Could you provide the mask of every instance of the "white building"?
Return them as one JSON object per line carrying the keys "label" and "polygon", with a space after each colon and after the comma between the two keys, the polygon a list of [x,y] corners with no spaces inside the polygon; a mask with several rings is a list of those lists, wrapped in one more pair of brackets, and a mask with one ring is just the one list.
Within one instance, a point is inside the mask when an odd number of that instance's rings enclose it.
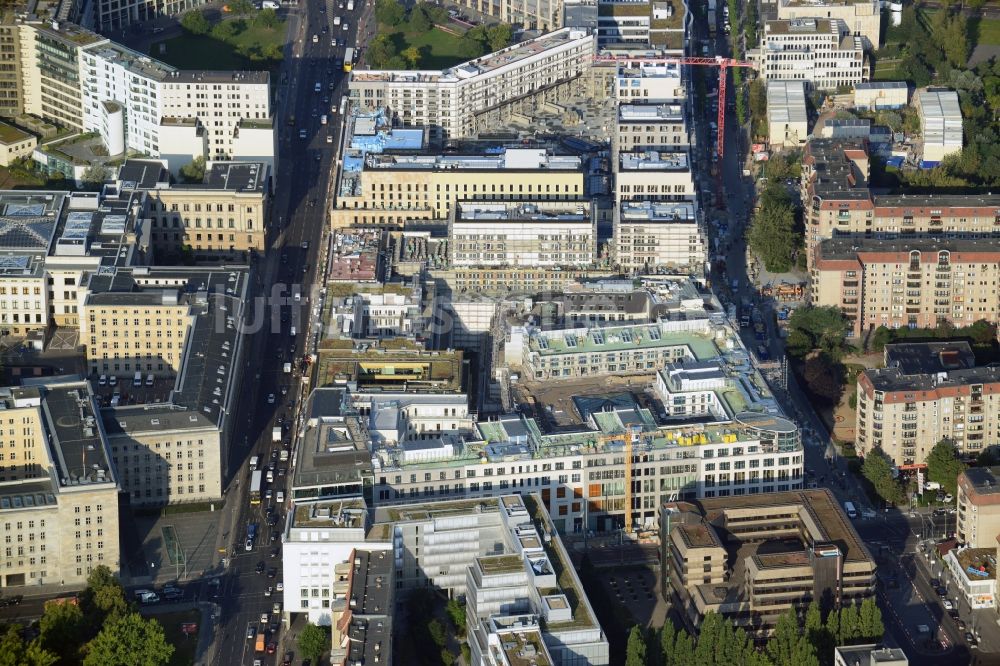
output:
{"label": "white building", "polygon": [[561,266],[587,267],[594,264],[597,247],[596,223],[592,214],[592,204],[586,200],[568,201],[460,201],[452,208],[449,223],[449,233],[452,266],[528,267]]}
{"label": "white building", "polygon": [[909,87],[906,81],[893,82],[889,81],[872,81],[856,84],[854,90],[854,107],[872,110],[897,109],[905,107],[909,101]]}
{"label": "white building", "polygon": [[689,202],[625,201],[615,208],[613,225],[615,258],[621,271],[630,274],[662,271],[702,273],[707,259],[707,248],[704,230],[698,219],[694,205]]}
{"label": "white building", "polygon": [[687,152],[675,152],[640,149],[632,152],[620,152],[615,163],[616,202],[635,201],[647,201],[668,202],[695,201],[697,194]]}
{"label": "white building", "polygon": [[798,147],[804,145],[809,136],[808,119],[806,100],[806,83],[802,81],[768,80],[766,89],[767,99],[767,111],[769,134],[769,145],[776,150],[785,147]]}
{"label": "white building", "polygon": [[848,34],[860,37],[866,50],[874,50],[880,47],[881,13],[882,2],[877,0],[777,0],[777,19],[788,19],[826,18],[842,21]]}
{"label": "white building", "polygon": [[626,63],[614,65],[617,69],[615,93],[619,102],[666,103],[684,103],[686,96],[686,87],[679,65],[672,64]]}
{"label": "white building", "polygon": [[596,46],[595,37],[583,30],[564,28],[444,70],[429,71],[373,70],[353,70],[349,86],[351,99],[364,110],[370,111],[387,106],[395,120],[405,125],[431,127],[431,139],[471,136],[482,130],[495,130],[500,117],[494,114],[504,107],[516,108],[522,103],[534,108],[536,94],[545,99],[558,99],[560,85],[574,82],[589,71]]}
{"label": "white building", "polygon": [[917,96],[917,104],[920,115],[921,131],[923,143],[923,162],[933,164],[939,162],[949,155],[961,152],[963,145],[963,130],[961,110],[957,93],[951,90],[921,91]]}
{"label": "white building", "polygon": [[683,151],[689,149],[690,144],[683,104],[657,103],[629,103],[623,102],[618,105],[617,128],[613,138],[616,150],[625,152],[644,149],[668,151]]}
{"label": "white building", "polygon": [[767,21],[760,47],[747,54],[756,62],[758,72],[764,80],[802,80],[812,89],[827,90],[846,85],[854,85],[867,79],[868,75],[861,38],[848,34],[844,25],[839,20],[831,19],[800,18],[802,19]]}

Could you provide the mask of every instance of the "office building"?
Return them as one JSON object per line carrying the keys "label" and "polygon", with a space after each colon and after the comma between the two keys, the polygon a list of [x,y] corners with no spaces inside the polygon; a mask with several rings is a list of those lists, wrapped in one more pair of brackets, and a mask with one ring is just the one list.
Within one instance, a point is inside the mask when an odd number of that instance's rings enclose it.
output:
{"label": "office building", "polygon": [[589,72],[596,45],[595,37],[584,30],[563,28],[441,71],[353,70],[349,86],[353,105],[368,112],[387,107],[393,121],[406,126],[428,127],[431,139],[472,137],[481,132],[492,132],[522,110],[532,113],[543,102],[558,103],[582,89],[584,75]]}
{"label": "office building", "polygon": [[588,267],[595,264],[597,249],[597,235],[592,203],[584,199],[563,201],[459,201],[452,207],[449,222],[449,235],[451,254],[451,266],[528,267],[556,267],[561,266]]}
{"label": "office building", "polygon": [[[858,377],[855,445],[860,455],[879,447],[900,468],[924,467],[927,455],[943,438],[954,442],[961,456],[973,459],[1000,436],[1000,368],[977,365],[969,345],[964,342],[943,343],[899,343],[885,346],[885,368],[865,370]],[[967,524],[966,534],[971,534],[971,526]],[[966,491],[973,490],[967,483]]]}
{"label": "office building", "polygon": [[20,76],[20,28],[15,22],[11,10],[4,10],[0,15],[0,117],[15,118],[23,113],[23,90],[19,84]]}
{"label": "office building", "polygon": [[956,533],[960,541],[974,548],[982,548],[995,547],[1000,529],[1000,467],[973,467],[963,471],[958,477],[957,494],[957,520]]}
{"label": "office building", "polygon": [[376,341],[388,338],[411,338],[422,334],[424,327],[424,317],[421,310],[422,286],[418,275],[408,284],[396,283],[376,284],[355,284],[331,285],[327,287],[329,308],[326,325],[321,334],[324,340],[369,340]]}
{"label": "office building", "polygon": [[925,166],[934,166],[949,155],[961,152],[963,145],[963,126],[961,110],[957,93],[950,90],[927,90],[917,94],[916,103],[920,116],[920,125],[923,150],[921,163]]}
{"label": "office building", "polygon": [[18,388],[0,388],[0,422],[9,427],[0,430],[4,459],[0,464],[0,525],[6,540],[0,551],[0,586],[8,595],[50,585],[49,589],[82,589],[94,568],[103,564],[117,575],[120,562],[117,473],[112,463],[96,400],[86,382],[34,382]]}
{"label": "office building", "polygon": [[331,213],[331,223],[334,228],[353,226],[386,228],[400,226],[408,219],[448,220],[452,208],[458,200],[496,201],[577,201],[584,196],[585,173],[579,156],[554,155],[543,149],[507,148],[498,153],[469,155],[396,153],[364,154],[362,163],[349,168],[346,157],[335,206]]}
{"label": "office building", "polygon": [[122,390],[127,392],[138,383],[155,393],[158,386],[165,398],[160,403],[126,406],[117,404],[115,398],[102,415],[123,491],[134,506],[221,500],[228,462],[233,410],[245,367],[243,350],[248,274],[246,267],[228,266],[224,269],[174,268],[119,268],[90,277],[81,317],[81,342],[85,347],[90,374],[118,376]]}
{"label": "office building", "polygon": [[896,648],[881,647],[874,644],[866,644],[864,645],[840,646],[835,647],[834,660],[834,666],[908,666],[909,662],[903,650]]}
{"label": "office building", "polygon": [[813,248],[811,275],[811,297],[814,305],[838,307],[849,321],[848,335],[854,337],[882,326],[890,327],[933,328],[946,321],[960,327],[982,320],[994,322],[1000,320],[1000,300],[995,282],[1000,276],[1000,251],[992,239],[950,239],[920,238],[908,240],[861,239],[845,237],[823,240]]}
{"label": "office building", "polygon": [[[686,84],[679,65],[673,64],[658,64],[643,62],[626,62],[609,63],[615,70],[614,95],[623,104],[635,103],[650,104],[683,104],[686,97]],[[603,63],[597,62],[595,68],[601,67]]]}
{"label": "office building", "polygon": [[643,99],[633,101],[624,101],[618,105],[617,127],[613,137],[616,152],[629,152],[643,150],[650,150],[680,152],[689,149],[690,143],[686,123],[684,108],[681,104],[661,103],[647,103]]}
{"label": "office building", "polygon": [[705,269],[707,254],[706,235],[693,204],[686,202],[664,202],[637,200],[624,201],[614,209],[613,227],[614,233],[613,244],[617,265],[622,272],[628,274],[649,274],[657,272],[669,272],[700,275]]}
{"label": "office building", "polygon": [[[37,137],[6,123],[0,122],[0,166],[9,167],[17,160],[30,157],[37,145]],[[0,46],[3,41],[2,33],[0,33]],[[0,90],[2,90],[2,78],[0,78]]]}
{"label": "office building", "polygon": [[154,3],[147,0],[128,0],[121,2],[110,0],[97,0],[92,10],[95,14],[94,18],[99,29],[106,33],[125,30],[135,25],[140,25],[167,16],[176,16],[205,4],[202,0],[168,0],[158,3]]}
{"label": "office building", "polygon": [[874,81],[855,84],[854,89],[854,107],[875,111],[889,109],[900,109],[906,107],[909,102],[909,84],[904,81]]}
{"label": "office building", "polygon": [[267,162],[207,162],[204,180],[200,183],[171,183],[170,175],[163,161],[130,159],[124,163],[117,174],[116,183],[119,188],[140,190],[146,193],[144,215],[149,221],[151,242],[155,251],[168,256],[179,255],[185,246],[196,254],[228,257],[248,251],[263,252],[268,221],[272,173]]}
{"label": "office building", "polygon": [[814,18],[766,21],[761,46],[748,52],[748,57],[755,62],[760,76],[767,81],[776,80],[802,80],[810,89],[827,90],[853,85],[868,80],[868,69],[865,62],[862,38],[846,34],[843,24],[836,19]]}
{"label": "office building", "polygon": [[707,612],[715,612],[751,633],[767,635],[773,629],[780,615],[788,608],[804,609],[813,600],[823,604],[841,605],[860,602],[875,595],[875,562],[832,493],[825,489],[773,493],[765,495],[709,499],[663,505],[660,523],[664,593],[692,624],[699,625]]}
{"label": "office building", "polygon": [[620,152],[615,163],[615,193],[617,202],[634,201],[675,202],[696,200],[696,190],[687,152],[675,152],[640,149],[633,152]]}
{"label": "office building", "polygon": [[766,87],[767,104],[768,142],[772,149],[779,149],[787,147],[801,147],[809,137],[808,112],[807,113],[805,82],[801,81],[769,80]]}
{"label": "office building", "polygon": [[622,45],[647,46],[673,51],[681,51],[685,45],[685,21],[687,17],[687,4],[674,0],[649,0],[629,1],[599,0],[597,8],[598,19],[598,41],[600,46]]}
{"label": "office building", "polygon": [[869,51],[878,49],[880,45],[881,15],[881,6],[878,0],[777,0],[777,19],[796,19],[825,18],[840,21],[846,34],[862,38],[864,48]]}
{"label": "office building", "polygon": [[369,541],[389,540],[395,556],[396,582],[400,595],[429,585],[446,590],[452,597],[465,599],[473,664],[493,664],[490,646],[500,643],[499,636],[515,631],[522,632],[520,639],[534,637],[535,652],[503,648],[537,656],[547,652],[553,664],[584,664],[598,666],[609,663],[608,643],[566,551],[547,512],[534,495],[503,494],[497,498],[430,502],[412,506],[388,506],[377,509]]}
{"label": "office building", "polygon": [[271,118],[269,73],[265,71],[182,71],[141,53],[136,52],[71,23],[30,21],[19,24],[18,61],[22,111],[71,130],[96,133],[110,157],[130,151],[166,160],[173,175],[198,156],[211,160],[243,159],[266,162],[273,170],[275,151]]}

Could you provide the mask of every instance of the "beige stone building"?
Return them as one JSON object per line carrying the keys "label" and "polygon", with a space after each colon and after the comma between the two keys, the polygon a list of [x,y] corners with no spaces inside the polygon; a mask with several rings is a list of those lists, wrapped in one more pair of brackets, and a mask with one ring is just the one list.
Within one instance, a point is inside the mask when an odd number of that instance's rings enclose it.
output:
{"label": "beige stone building", "polygon": [[120,562],[118,506],[118,487],[97,405],[87,382],[73,382],[0,389],[0,451],[0,535],[0,588],[15,592],[44,585],[77,590],[85,585],[87,576],[97,565],[105,565],[117,574]]}
{"label": "beige stone building", "polygon": [[628,274],[652,273],[658,270],[669,269],[697,274],[703,271],[707,257],[706,237],[693,203],[687,202],[625,201],[615,209],[613,229],[614,233],[613,243],[616,261],[621,271]]}
{"label": "beige stone building", "polygon": [[342,172],[336,204],[331,213],[332,228],[355,226],[378,227],[398,227],[409,219],[448,219],[452,207],[458,199],[489,201],[575,201],[584,196],[585,174],[580,157],[548,154],[545,150],[527,149],[507,149],[499,155],[408,154],[369,154],[365,158],[361,171]]}
{"label": "beige stone building", "polygon": [[631,152],[620,152],[615,163],[615,188],[616,202],[633,201],[654,201],[658,202],[679,201],[696,201],[696,190],[687,152],[675,152],[639,149]]}
{"label": "beige stone building", "polygon": [[19,82],[20,56],[20,44],[19,27],[14,21],[13,12],[7,11],[0,15],[0,116],[10,118],[18,117],[23,111],[23,97]]}
{"label": "beige stone building", "polygon": [[876,0],[777,0],[777,18],[782,19],[823,18],[838,20],[843,23],[846,33],[855,36],[862,37],[865,50],[873,50],[879,48],[880,42],[881,18],[880,3]]}
{"label": "beige stone building", "polygon": [[204,182],[194,184],[170,184],[169,174],[161,162],[156,160],[128,160],[121,168],[117,177],[118,186],[123,189],[135,188],[146,193],[146,214],[150,225],[150,238],[153,248],[169,255],[178,253],[186,246],[196,253],[227,256],[252,250],[258,252],[264,251],[270,196],[270,168],[265,162],[214,162],[207,165]]}
{"label": "beige stone building", "polygon": [[[30,156],[37,145],[37,137],[8,124],[0,122],[0,166],[9,167],[14,161]],[[2,48],[2,33],[0,33],[0,48]],[[4,79],[0,78],[1,87]],[[4,66],[0,62],[0,67]]]}
{"label": "beige stone building", "polygon": [[835,238],[820,242],[813,250],[811,299],[814,305],[839,307],[851,324],[847,335],[856,337],[881,326],[890,327],[933,328],[946,321],[960,327],[982,320],[994,322],[1000,320],[1000,299],[996,282],[1000,279],[1000,248],[990,239],[941,240],[930,238],[907,240],[867,240],[855,238]]}
{"label": "beige stone building", "polygon": [[995,548],[997,544],[997,536],[1000,532],[1000,467],[972,467],[961,473],[958,478],[957,493],[957,524],[956,531],[959,539],[973,548]]}
{"label": "beige stone building", "polygon": [[790,607],[805,608],[813,599],[838,604],[856,603],[875,594],[875,562],[835,498],[828,490],[802,490],[753,496],[726,497],[663,505],[660,518],[663,594],[697,626],[707,612],[715,611],[751,632],[770,633],[781,613]]}
{"label": "beige stone building", "polygon": [[885,369],[866,370],[858,376],[855,444],[860,455],[879,448],[902,468],[922,467],[932,448],[944,438],[953,441],[962,455],[973,458],[1000,438],[1000,369],[988,366],[977,366],[971,348],[964,342],[912,343],[886,345],[885,350]]}

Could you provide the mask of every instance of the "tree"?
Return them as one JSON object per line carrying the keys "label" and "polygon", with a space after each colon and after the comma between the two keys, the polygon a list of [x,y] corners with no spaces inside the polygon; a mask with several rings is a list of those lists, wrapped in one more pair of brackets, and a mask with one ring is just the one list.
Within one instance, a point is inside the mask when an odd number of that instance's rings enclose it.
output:
{"label": "tree", "polygon": [[835,359],[839,359],[843,351],[845,331],[847,327],[846,320],[840,310],[833,306],[818,307],[814,306],[805,306],[795,310],[789,320],[789,342],[794,332],[798,335],[796,342],[806,342],[806,349],[802,348],[799,344],[793,345],[789,343],[789,353],[801,358],[814,349],[818,349],[825,352]]}
{"label": "tree", "polygon": [[193,35],[205,35],[210,31],[211,25],[202,11],[190,11],[183,16],[180,23],[184,30]]}
{"label": "tree", "polygon": [[430,30],[433,26],[429,18],[423,8],[418,3],[410,12],[408,23],[410,32],[417,33],[424,33]]}
{"label": "tree", "polygon": [[78,663],[80,648],[89,637],[87,633],[87,624],[79,604],[54,601],[46,604],[39,625],[40,632],[38,640],[41,647],[58,655],[60,661],[64,663]]}
{"label": "tree", "polygon": [[259,11],[254,18],[254,25],[264,28],[271,29],[277,26],[280,22],[274,9],[270,8],[266,8]]}
{"label": "tree", "polygon": [[224,42],[228,42],[237,36],[241,31],[242,21],[232,20],[228,20],[217,23],[211,31],[212,36],[217,39]]}
{"label": "tree", "polygon": [[228,0],[228,5],[232,14],[239,16],[244,16],[251,15],[255,9],[254,4],[249,0]]}
{"label": "tree", "polygon": [[646,648],[646,644],[642,629],[638,625],[634,625],[631,630],[628,639],[625,666],[646,666],[647,653]]}
{"label": "tree", "polygon": [[488,43],[491,51],[497,51],[506,47],[511,43],[513,36],[513,32],[512,28],[509,24],[501,23],[489,27],[486,34]]}
{"label": "tree", "polygon": [[93,625],[93,631],[91,635],[96,634],[100,627],[107,619],[123,616],[131,610],[129,603],[126,599],[124,589],[120,582],[106,565],[99,565],[88,577],[87,586],[80,598],[81,609],[85,618]]}
{"label": "tree", "polygon": [[84,666],[155,666],[169,663],[175,649],[166,640],[162,627],[155,619],[145,619],[136,612],[112,619],[106,623],[94,640],[87,644],[85,648],[87,655],[83,662]]}
{"label": "tree", "polygon": [[368,48],[366,56],[370,65],[373,67],[381,69],[386,67],[392,58],[397,55],[397,51],[395,43],[385,34],[379,34],[370,42]]}
{"label": "tree", "polygon": [[83,173],[82,180],[87,187],[96,188],[100,188],[107,180],[111,178],[111,171],[105,166],[101,164],[93,164],[85,169]]}
{"label": "tree", "polygon": [[931,450],[926,459],[928,480],[940,483],[943,489],[952,495],[956,494],[958,476],[966,469],[967,465],[959,459],[958,451],[954,443],[948,439],[942,439]]}
{"label": "tree", "polygon": [[905,491],[900,483],[893,475],[892,464],[881,448],[875,448],[867,452],[862,465],[862,474],[873,486],[877,495],[884,501],[891,504],[901,504],[905,499]]}
{"label": "tree", "polygon": [[677,637],[674,648],[674,664],[681,665],[694,664],[694,643],[692,638],[685,630],[681,630]]}
{"label": "tree", "polygon": [[418,66],[421,59],[421,51],[415,46],[410,46],[402,51],[401,55],[407,62],[410,67],[416,69]]}
{"label": "tree", "polygon": [[885,628],[880,610],[875,602],[874,598],[868,597],[861,603],[859,611],[859,638],[865,642],[881,640],[884,635]]}
{"label": "tree", "polygon": [[180,173],[185,182],[192,183],[199,183],[203,181],[205,174],[205,158],[202,156],[198,156],[189,164],[181,167]]}
{"label": "tree", "polygon": [[801,372],[810,393],[817,398],[834,405],[838,404],[844,392],[844,369],[842,365],[830,357],[826,352],[814,351],[807,356],[803,363]]}
{"label": "tree", "polygon": [[298,639],[298,645],[303,657],[308,658],[311,662],[316,663],[329,646],[329,639],[325,629],[310,623],[300,632]]}
{"label": "tree", "polygon": [[431,639],[438,648],[442,648],[446,645],[447,637],[444,626],[442,624],[438,619],[434,618],[427,623],[427,631]]}
{"label": "tree", "polygon": [[44,649],[35,641],[26,644],[22,639],[18,625],[9,625],[4,633],[0,634],[0,666],[52,666],[60,661],[60,656]]}
{"label": "tree", "polygon": [[799,630],[797,618],[793,608],[789,608],[780,615],[773,632],[767,643],[766,649],[776,666],[794,666],[794,660],[796,649],[796,645],[799,639]]}
{"label": "tree", "polygon": [[661,658],[660,663],[664,666],[683,666],[674,660],[675,647],[674,646],[678,633],[671,619],[667,617],[660,631],[660,648]]}
{"label": "tree", "polygon": [[459,636],[464,636],[466,632],[466,614],[464,604],[453,598],[447,602],[446,611]]}
{"label": "tree", "polygon": [[378,22],[389,27],[399,26],[405,18],[406,14],[404,6],[396,0],[377,0],[375,7],[375,16]]}
{"label": "tree", "polygon": [[770,182],[760,197],[760,207],[754,215],[747,239],[752,250],[763,262],[768,272],[781,273],[788,272],[792,267],[793,255],[797,245],[794,231],[795,223],[795,210],[791,200],[782,183]]}

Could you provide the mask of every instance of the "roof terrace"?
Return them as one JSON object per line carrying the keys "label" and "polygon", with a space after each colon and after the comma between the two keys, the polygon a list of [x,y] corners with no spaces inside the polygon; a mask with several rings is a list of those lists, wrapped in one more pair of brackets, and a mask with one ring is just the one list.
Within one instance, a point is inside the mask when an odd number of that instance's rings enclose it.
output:
{"label": "roof terrace", "polygon": [[686,171],[690,169],[687,153],[679,152],[651,151],[641,152],[622,152],[619,156],[620,170],[639,171]]}

